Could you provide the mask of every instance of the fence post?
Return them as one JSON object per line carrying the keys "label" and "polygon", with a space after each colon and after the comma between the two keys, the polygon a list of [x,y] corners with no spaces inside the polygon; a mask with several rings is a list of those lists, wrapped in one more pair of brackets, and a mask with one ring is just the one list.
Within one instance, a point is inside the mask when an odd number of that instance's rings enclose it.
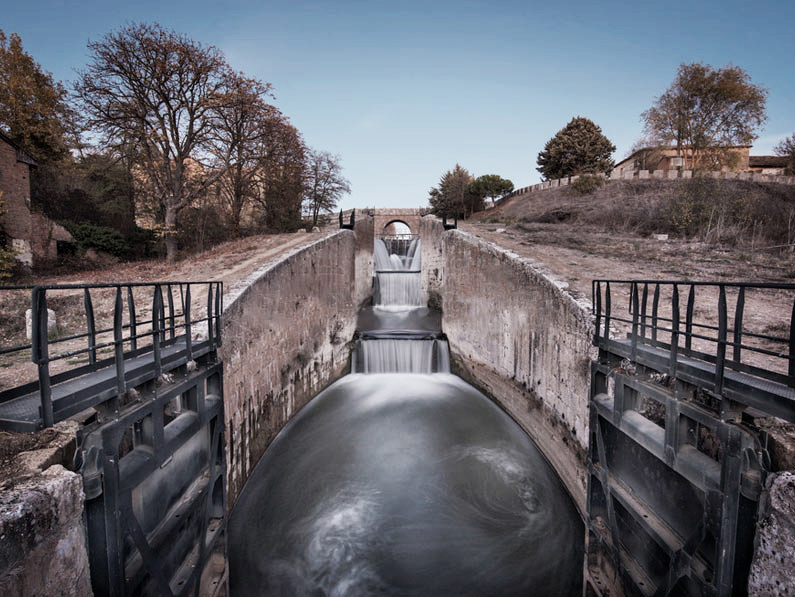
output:
{"label": "fence post", "polygon": [[39,389],[44,427],[52,427],[54,423],[54,415],[52,402],[49,367],[48,344],[48,313],[46,297],[46,289],[42,287],[35,287],[32,292],[32,359],[38,369]]}
{"label": "fence post", "polygon": [[88,348],[89,362],[92,366],[96,364],[96,340],[95,321],[92,301],[91,298],[89,288],[84,288],[84,306],[86,317]]}

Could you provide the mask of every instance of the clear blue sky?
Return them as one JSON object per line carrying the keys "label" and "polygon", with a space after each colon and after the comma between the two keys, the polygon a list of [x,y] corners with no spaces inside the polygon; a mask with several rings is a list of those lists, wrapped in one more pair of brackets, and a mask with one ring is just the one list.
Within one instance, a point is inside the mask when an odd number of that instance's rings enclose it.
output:
{"label": "clear blue sky", "polygon": [[522,187],[539,181],[535,160],[544,143],[576,115],[594,120],[617,147],[615,159],[624,158],[641,133],[640,114],[671,84],[680,63],[703,62],[720,68],[730,63],[745,68],[754,82],[769,89],[767,122],[751,154],[770,154],[779,140],[795,132],[795,0],[722,0],[610,1],[390,0],[386,1],[222,0],[137,0],[133,2],[30,0],[5,3],[0,19],[0,29],[20,34],[25,49],[49,72],[68,85],[87,61],[86,43],[130,22],[155,22],[222,50],[233,67],[274,85],[277,105],[303,134],[308,146],[338,154],[353,192],[342,201],[343,208],[372,206],[413,207],[427,204],[428,190],[458,162],[476,176],[494,172]]}

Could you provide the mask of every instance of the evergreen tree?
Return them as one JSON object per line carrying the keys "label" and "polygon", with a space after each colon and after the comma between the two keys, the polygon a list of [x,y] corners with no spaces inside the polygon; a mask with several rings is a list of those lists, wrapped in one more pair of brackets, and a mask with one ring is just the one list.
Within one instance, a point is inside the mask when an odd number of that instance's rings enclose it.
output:
{"label": "evergreen tree", "polygon": [[579,116],[574,118],[562,129],[546,143],[544,150],[539,153],[537,158],[538,170],[546,180],[557,179],[580,174],[609,172],[615,166],[611,156],[616,147],[603,134],[600,127],[589,119]]}
{"label": "evergreen tree", "polygon": [[496,198],[504,196],[512,192],[514,188],[512,181],[505,179],[495,174],[487,174],[479,177],[470,185],[469,192],[473,195],[478,196],[484,199],[489,198],[493,203]]}
{"label": "evergreen tree", "polygon": [[483,210],[483,197],[475,195],[470,192],[470,186],[474,180],[473,176],[457,163],[454,169],[445,173],[441,178],[438,188],[432,188],[429,192],[429,200],[433,213],[440,215],[445,214],[452,217],[456,215],[466,218],[476,211]]}

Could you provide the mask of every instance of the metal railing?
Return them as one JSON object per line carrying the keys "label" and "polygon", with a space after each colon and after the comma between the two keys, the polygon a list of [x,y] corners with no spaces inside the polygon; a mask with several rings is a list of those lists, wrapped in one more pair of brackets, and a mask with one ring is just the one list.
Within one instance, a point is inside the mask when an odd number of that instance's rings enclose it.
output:
{"label": "metal railing", "polygon": [[[674,376],[680,355],[712,363],[715,368],[715,393],[722,393],[727,368],[795,388],[795,284],[773,283],[739,283],[639,280],[593,280],[592,291],[595,320],[594,345],[605,346],[610,343],[610,331],[623,325],[628,334],[633,361],[640,345],[654,346],[669,351],[669,373]],[[627,314],[615,311],[613,304],[618,297],[628,300]]]}
{"label": "metal railing", "polygon": [[[199,325],[206,324],[206,336],[200,341],[205,348],[219,346],[221,338],[221,315],[223,308],[223,282],[156,282],[152,283],[84,284],[0,287],[0,292],[27,290],[31,292],[31,324],[30,343],[8,347],[0,347],[0,356],[7,357],[30,352],[30,358],[37,368],[37,381],[0,392],[0,404],[32,392],[38,392],[41,400],[41,417],[46,428],[58,420],[53,411],[52,386],[107,367],[115,367],[115,395],[121,395],[126,391],[128,384],[125,373],[126,360],[151,353],[156,376],[163,371],[163,350],[178,343],[187,360],[193,360],[196,347],[193,336]],[[48,328],[48,297],[66,293],[73,298],[82,294],[85,331],[70,330],[66,335],[53,334]],[[94,308],[95,299],[103,292],[112,294],[112,310],[103,309],[104,317],[97,317]],[[206,292],[206,312],[198,318],[192,314],[192,298]],[[50,370],[54,363],[74,358],[85,363],[80,366],[63,366],[64,370],[54,374]],[[142,298],[151,298],[151,309],[139,307]]]}

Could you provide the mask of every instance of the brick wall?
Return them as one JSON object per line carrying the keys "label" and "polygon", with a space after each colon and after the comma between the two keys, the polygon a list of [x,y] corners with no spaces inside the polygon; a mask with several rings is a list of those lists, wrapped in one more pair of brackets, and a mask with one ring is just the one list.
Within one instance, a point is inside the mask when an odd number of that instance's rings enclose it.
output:
{"label": "brick wall", "polygon": [[17,149],[0,138],[0,190],[6,213],[3,217],[3,228],[7,236],[11,239],[16,239],[25,243],[29,246],[32,229],[30,207],[30,194],[29,165],[17,161]]}

